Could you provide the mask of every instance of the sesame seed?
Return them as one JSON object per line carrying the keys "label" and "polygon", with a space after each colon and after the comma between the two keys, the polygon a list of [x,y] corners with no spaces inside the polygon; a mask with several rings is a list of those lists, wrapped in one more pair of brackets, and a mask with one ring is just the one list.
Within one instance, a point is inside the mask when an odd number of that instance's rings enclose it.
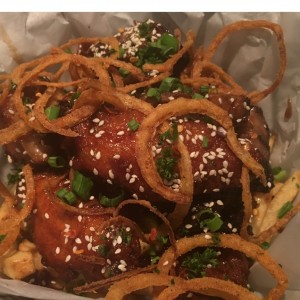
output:
{"label": "sesame seed", "polygon": [[65,262],[69,262],[71,258],[71,255],[68,255],[65,260]]}
{"label": "sesame seed", "polygon": [[117,238],[117,244],[121,244],[122,242],[122,238],[123,237],[119,236]]}
{"label": "sesame seed", "polygon": [[77,244],[81,244],[82,242],[80,238],[76,238],[75,241]]}
{"label": "sesame seed", "polygon": [[125,132],[124,131],[120,131],[116,133],[118,134],[116,135],[121,136],[125,134]]}
{"label": "sesame seed", "polygon": [[117,254],[121,253],[121,249],[119,247],[117,250],[116,248],[115,254]]}
{"label": "sesame seed", "polygon": [[93,170],[93,174],[96,175],[100,174],[99,173],[97,169],[95,167]]}
{"label": "sesame seed", "polygon": [[114,174],[111,168],[108,173],[110,178],[113,179],[114,179]]}
{"label": "sesame seed", "polygon": [[204,238],[208,240],[212,238],[211,235],[207,234],[203,237],[206,237]]}
{"label": "sesame seed", "polygon": [[236,233],[237,232],[237,228],[234,228],[233,227],[232,232]]}
{"label": "sesame seed", "polygon": [[55,253],[58,255],[60,252],[60,247],[56,247]]}
{"label": "sesame seed", "polygon": [[191,224],[186,224],[185,227],[187,229],[189,229],[193,227]]}
{"label": "sesame seed", "polygon": [[118,264],[118,269],[122,271],[123,272],[127,271],[126,267],[122,264],[120,264],[119,266]]}
{"label": "sesame seed", "polygon": [[120,155],[118,154],[117,154],[112,157],[115,159],[120,159]]}
{"label": "sesame seed", "polygon": [[44,213],[46,214],[44,215],[46,219],[49,219],[49,214],[48,213]]}
{"label": "sesame seed", "polygon": [[140,186],[139,189],[140,192],[144,192],[144,187],[142,186]]}
{"label": "sesame seed", "polygon": [[217,200],[217,202],[216,203],[221,206],[224,205],[222,201],[221,200]]}
{"label": "sesame seed", "polygon": [[233,227],[231,223],[228,223],[227,225],[229,229],[232,229]]}
{"label": "sesame seed", "polygon": [[163,263],[163,266],[169,265],[167,264],[170,262],[166,261]]}
{"label": "sesame seed", "polygon": [[95,158],[98,160],[101,158],[101,154],[99,150],[96,154]]}
{"label": "sesame seed", "polygon": [[78,222],[81,222],[82,220],[82,216],[80,214],[77,219],[78,219]]}
{"label": "sesame seed", "polygon": [[114,183],[109,179],[107,179],[107,183],[108,183],[112,185]]}

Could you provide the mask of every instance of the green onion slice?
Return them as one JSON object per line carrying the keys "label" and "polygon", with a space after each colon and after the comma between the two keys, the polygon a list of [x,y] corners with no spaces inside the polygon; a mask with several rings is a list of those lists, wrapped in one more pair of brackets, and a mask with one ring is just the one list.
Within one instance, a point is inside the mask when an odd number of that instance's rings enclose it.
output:
{"label": "green onion slice", "polygon": [[285,216],[287,212],[288,213],[293,207],[293,205],[291,201],[286,202],[283,206],[282,206],[278,212],[277,217],[280,219],[284,217],[284,214]]}
{"label": "green onion slice", "polygon": [[84,200],[86,201],[88,200],[90,196],[90,192],[94,184],[93,183],[91,179],[85,176],[78,171],[75,171],[74,176],[74,178],[72,182],[72,190],[76,195],[80,197]]}
{"label": "green onion slice", "polygon": [[56,168],[62,168],[66,166],[67,164],[64,158],[63,158],[59,156],[52,156],[48,158],[48,163],[51,167]]}
{"label": "green onion slice", "polygon": [[134,119],[133,119],[127,123],[129,128],[131,131],[135,131],[139,128],[140,124],[139,122],[138,122]]}
{"label": "green onion slice", "polygon": [[49,120],[53,120],[58,118],[60,113],[60,107],[58,106],[52,105],[54,106],[50,106],[45,109],[45,113],[47,117]]}
{"label": "green onion slice", "polygon": [[99,200],[100,204],[106,207],[116,207],[124,198],[124,191],[122,190],[120,194],[121,195],[115,196],[117,197],[110,198],[104,195],[99,194]]}
{"label": "green onion slice", "polygon": [[65,188],[61,188],[63,189],[58,190],[56,193],[57,196],[65,202],[71,205],[73,205],[76,201],[76,196],[73,192],[69,191]]}

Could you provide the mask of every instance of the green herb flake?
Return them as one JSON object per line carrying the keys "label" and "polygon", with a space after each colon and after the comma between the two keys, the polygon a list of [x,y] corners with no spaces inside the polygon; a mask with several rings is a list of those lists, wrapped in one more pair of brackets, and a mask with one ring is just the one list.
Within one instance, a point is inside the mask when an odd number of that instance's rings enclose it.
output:
{"label": "green herb flake", "polygon": [[200,94],[205,95],[209,92],[209,86],[201,86],[200,89]]}
{"label": "green herb flake", "polygon": [[177,141],[179,136],[177,124],[175,123],[173,123],[172,126],[173,127],[169,129],[163,133],[159,135],[159,144],[161,145],[164,141],[168,140],[168,141],[172,142],[172,143]]}
{"label": "green herb flake", "polygon": [[139,122],[138,122],[134,119],[133,119],[127,123],[128,126],[131,131],[135,131],[139,128],[140,124]]}
{"label": "green herb flake", "polygon": [[182,263],[182,266],[187,269],[189,279],[203,277],[205,276],[205,270],[208,264],[209,264],[213,267],[217,266],[218,262],[217,257],[217,251],[211,248],[206,248],[202,253],[199,251],[194,252],[186,256]]}
{"label": "green herb flake", "polygon": [[203,95],[202,95],[198,93],[194,93],[192,96],[193,99],[203,99],[204,98]]}
{"label": "green herb flake", "polygon": [[212,241],[214,245],[219,245],[221,241],[220,238],[220,234],[218,233],[213,233],[212,236]]}
{"label": "green herb flake", "polygon": [[203,136],[202,145],[203,148],[207,148],[208,146],[208,138],[205,136]]}
{"label": "green herb flake", "polygon": [[0,234],[0,243],[6,238],[6,234]]}
{"label": "green herb flake", "polygon": [[73,107],[74,104],[81,94],[81,92],[75,92],[71,95],[70,103]]}
{"label": "green herb flake", "polygon": [[84,200],[86,201],[88,200],[90,196],[90,192],[94,184],[93,183],[91,179],[85,176],[78,171],[75,171],[74,176],[74,178],[72,182],[72,190],[76,195],[80,197]]}
{"label": "green herb flake", "polygon": [[99,197],[99,202],[102,206],[107,207],[116,207],[124,198],[124,191],[122,190],[120,194],[115,197],[110,198],[104,195],[100,194]]}
{"label": "green herb flake", "polygon": [[171,147],[166,147],[168,148],[163,149],[159,158],[157,158],[156,163],[157,170],[160,175],[163,179],[170,180],[177,178],[177,174],[175,172],[175,168],[177,164],[177,159],[174,155],[172,151]]}
{"label": "green herb flake", "polygon": [[149,23],[145,22],[144,22],[142,23],[138,26],[138,28],[140,37],[144,38],[150,33],[151,27]]}
{"label": "green herb flake", "polygon": [[274,175],[274,180],[278,182],[283,182],[287,179],[288,175],[287,171],[285,170],[280,167],[276,167],[272,169],[273,177]]}
{"label": "green herb flake", "polygon": [[65,202],[70,205],[73,205],[76,201],[76,196],[73,192],[69,191],[65,188],[63,188],[59,190],[56,193],[56,194],[59,198]]}
{"label": "green herb flake", "polygon": [[71,48],[66,48],[64,51],[64,52],[69,54],[73,54],[73,52]]}
{"label": "green herb flake", "polygon": [[270,243],[265,241],[266,242],[261,243],[260,246],[261,248],[265,250],[269,249],[270,245]]}
{"label": "green herb flake", "polygon": [[286,214],[287,213],[293,208],[293,205],[291,201],[286,202],[283,206],[282,206],[278,212],[277,216],[279,219],[283,218]]}
{"label": "green herb flake", "polygon": [[158,234],[156,238],[156,240],[163,244],[164,245],[166,245],[167,244],[169,240],[168,237],[166,237],[160,234]]}
{"label": "green herb flake", "polygon": [[10,171],[11,172],[7,174],[7,181],[8,185],[12,185],[18,182],[21,178],[20,172],[22,171],[22,170],[20,165],[17,165],[13,167]]}
{"label": "green herb flake", "polygon": [[17,86],[11,79],[10,81],[9,88],[10,92],[14,92],[16,90]]}
{"label": "green herb flake", "polygon": [[50,106],[45,109],[45,113],[48,119],[49,120],[53,120],[58,118],[60,113],[60,107],[55,105],[51,106]]}
{"label": "green herb flake", "polygon": [[219,230],[222,227],[223,223],[223,222],[217,213],[215,213],[210,209],[203,209],[203,210],[199,212],[196,216],[196,220],[197,220],[200,226],[200,228],[208,228],[211,232],[215,232]]}
{"label": "green herb flake", "polygon": [[51,166],[53,168],[63,168],[67,166],[67,163],[65,159],[59,156],[50,156],[47,161],[49,166]]}
{"label": "green herb flake", "polygon": [[108,247],[104,244],[102,244],[98,246],[97,251],[100,255],[100,256],[105,257],[107,256],[108,252]]}
{"label": "green herb flake", "polygon": [[123,68],[119,68],[119,73],[123,76],[121,77],[126,77],[131,73],[129,71]]}
{"label": "green herb flake", "polygon": [[160,99],[161,94],[158,88],[149,88],[146,95],[147,97],[156,99],[158,102]]}

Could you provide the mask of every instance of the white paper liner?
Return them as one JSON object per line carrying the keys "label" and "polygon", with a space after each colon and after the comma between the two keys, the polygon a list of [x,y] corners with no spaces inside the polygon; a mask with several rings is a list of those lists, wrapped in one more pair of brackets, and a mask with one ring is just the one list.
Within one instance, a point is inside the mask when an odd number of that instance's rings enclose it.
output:
{"label": "white paper liner", "polygon": [[[162,13],[151,13],[0,13],[0,72],[9,72],[20,62],[13,59],[7,41],[17,49],[17,55],[21,60],[26,61],[46,53],[53,46],[61,44],[72,38],[83,36],[107,36],[115,34],[119,27],[130,26],[134,20],[143,20],[150,18],[172,30],[177,27],[181,29],[183,33],[191,29],[196,33],[197,44],[206,46],[220,29],[226,24],[245,19],[264,19],[280,24],[283,29],[286,43],[287,55],[287,70],[279,88],[270,96],[260,103],[270,128],[278,135],[278,140],[272,155],[272,163],[275,167],[279,165],[291,171],[300,168],[300,132],[299,127],[300,105],[299,93],[300,89],[300,42],[298,30],[300,26],[300,13]],[[278,66],[276,45],[268,33],[252,31],[250,36],[236,34],[228,41],[223,44],[215,59],[226,70],[242,85],[249,90],[262,89],[271,84]],[[299,231],[300,225],[299,213],[290,223],[282,234],[278,236],[271,246],[270,251],[275,259],[282,265],[289,278],[289,288],[284,299],[291,300],[300,299],[300,261],[299,257],[300,241]],[[63,299],[73,300],[83,298],[77,296],[66,294],[41,287],[31,285],[18,281],[0,279],[0,295],[6,295],[23,296],[38,299],[58,300]],[[258,265],[253,266],[250,278],[251,284],[262,292],[272,287],[272,281]],[[286,103],[290,97],[294,113],[288,123],[283,120]],[[1,175],[5,178],[5,160],[0,157]]]}

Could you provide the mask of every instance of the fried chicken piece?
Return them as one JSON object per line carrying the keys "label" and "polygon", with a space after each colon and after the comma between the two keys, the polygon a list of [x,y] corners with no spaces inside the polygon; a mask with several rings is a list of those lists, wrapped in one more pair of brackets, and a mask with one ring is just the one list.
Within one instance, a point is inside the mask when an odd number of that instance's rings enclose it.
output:
{"label": "fried chicken piece", "polygon": [[[141,175],[140,170],[136,161],[135,152],[136,131],[130,130],[128,123],[133,120],[140,124],[144,117],[140,112],[129,109],[121,112],[99,111],[91,118],[78,125],[74,128],[81,136],[72,140],[69,146],[71,150],[72,164],[74,168],[99,176],[114,188],[115,185],[123,187],[135,198],[151,200],[157,199],[157,195],[154,194]],[[240,180],[242,164],[228,147],[224,139],[225,132],[223,128],[219,126],[217,122],[204,116],[191,115],[180,118],[173,118],[172,122],[176,121],[180,139],[184,141],[190,154],[195,184],[195,193],[217,192],[229,188],[240,187]],[[251,107],[246,98],[241,96],[218,95],[208,97],[211,101],[229,111],[229,115],[233,118],[233,122],[239,134],[241,143],[251,153],[253,157],[265,166],[268,166],[269,150],[266,143],[269,134],[262,115],[255,107]],[[158,159],[162,150],[158,144],[152,144],[153,158]],[[253,134],[258,126],[264,129],[263,134]],[[257,119],[257,123],[252,121],[252,116]],[[260,142],[261,150],[255,146]],[[267,172],[269,178],[271,174]]]}
{"label": "fried chicken piece", "polygon": [[[129,227],[123,228],[122,224],[113,224],[109,227],[103,228],[103,223],[112,217],[111,210],[107,210],[94,202],[94,207],[91,209],[91,203],[80,203],[75,211],[75,207],[64,204],[55,194],[60,188],[69,186],[69,181],[49,173],[39,175],[35,176],[36,192],[36,206],[31,220],[32,232],[32,238],[43,258],[43,262],[46,267],[51,267],[58,273],[60,278],[67,280],[75,279],[79,274],[89,281],[102,279],[136,267],[137,263],[136,259],[140,254],[141,251],[138,237],[131,232]],[[125,261],[128,267],[118,268],[121,260]],[[125,235],[120,235],[123,231],[129,236],[130,234],[130,239],[125,240]]]}

